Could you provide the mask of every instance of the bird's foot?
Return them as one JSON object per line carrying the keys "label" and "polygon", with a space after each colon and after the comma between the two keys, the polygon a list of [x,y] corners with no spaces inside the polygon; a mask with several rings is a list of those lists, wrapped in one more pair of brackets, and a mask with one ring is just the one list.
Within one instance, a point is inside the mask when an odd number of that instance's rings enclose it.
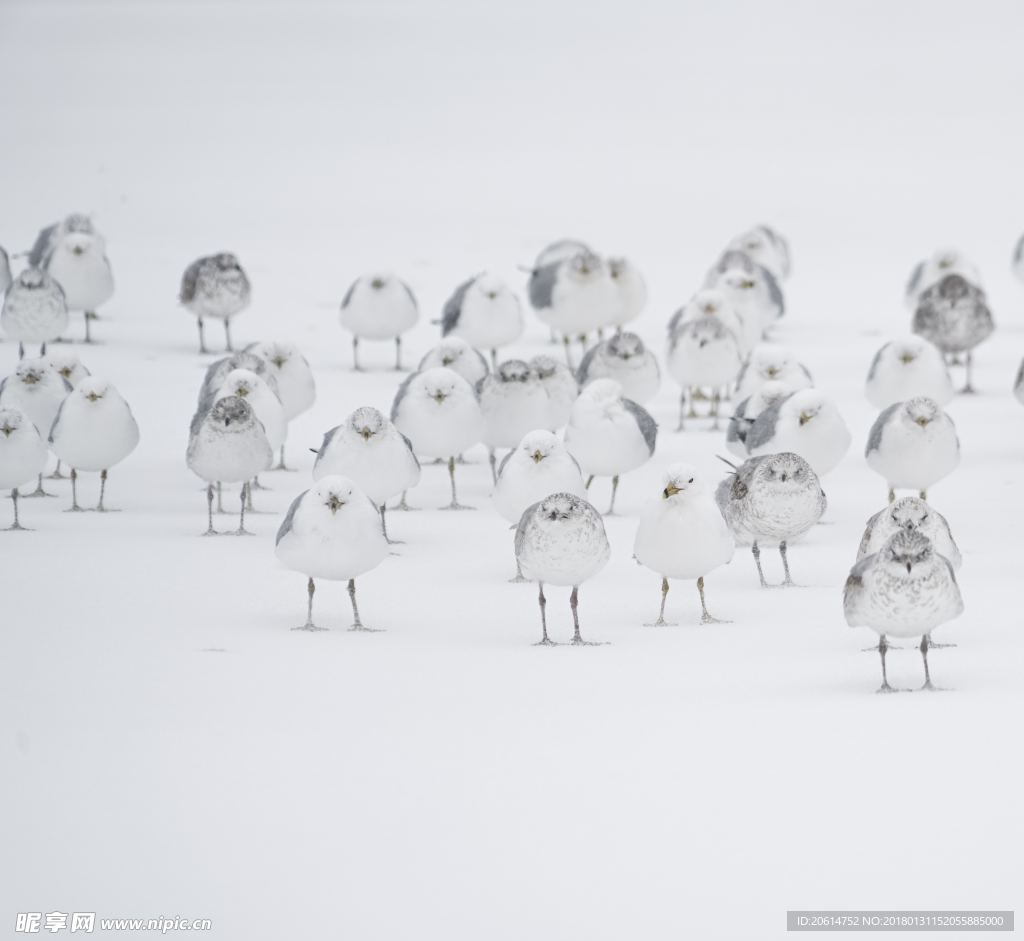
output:
{"label": "bird's foot", "polygon": [[384,629],[372,628],[359,623],[360,624],[353,624],[348,630],[351,632],[384,632]]}
{"label": "bird's foot", "polygon": [[113,513],[122,512],[121,508],[114,508],[99,506],[99,505],[93,509],[95,512],[104,513]]}
{"label": "bird's foot", "polygon": [[254,479],[250,484],[251,489],[254,490],[269,491],[273,489],[266,486],[259,482],[258,480]]}
{"label": "bird's foot", "polygon": [[971,385],[965,385],[960,391],[961,394],[968,395],[972,395],[977,394],[977,390]]}
{"label": "bird's foot", "polygon": [[401,540],[397,540],[386,537],[386,543],[389,545],[405,545],[407,541]]}
{"label": "bird's foot", "polygon": [[22,526],[20,523],[16,523],[1,530],[0,531],[6,532],[15,531],[32,531],[30,528]]}
{"label": "bird's foot", "polygon": [[546,637],[536,642],[532,646],[549,646],[547,647],[561,646],[562,644],[554,641]]}
{"label": "bird's foot", "polygon": [[326,631],[327,629],[316,625],[308,621],[306,624],[292,628],[291,631],[304,631],[313,632]]}
{"label": "bird's foot", "polygon": [[444,511],[467,511],[476,510],[476,507],[460,504],[454,500],[453,502],[446,506],[439,508]]}
{"label": "bird's foot", "polygon": [[241,527],[238,528],[238,529],[231,532],[231,535],[240,536],[251,536],[255,535],[254,533]]}
{"label": "bird's foot", "polygon": [[27,494],[20,494],[18,499],[23,499],[40,498],[44,497],[49,498],[57,497],[57,494],[48,492],[41,488],[38,488],[34,491]]}
{"label": "bird's foot", "polygon": [[[860,652],[869,652],[878,653],[881,649],[880,645],[875,645],[867,648],[862,648]],[[885,649],[888,651],[891,650],[900,650],[904,647],[890,644],[887,644]]]}
{"label": "bird's foot", "polygon": [[953,643],[938,643],[934,642],[929,639],[927,646],[929,650],[933,649],[954,648],[958,646],[957,644]]}
{"label": "bird's foot", "polygon": [[517,574],[517,575],[507,580],[511,584],[517,584],[526,583],[530,581],[521,575]]}
{"label": "bird's foot", "polygon": [[[297,468],[290,467],[282,463],[279,463],[270,469],[273,471],[297,472]],[[269,489],[267,488],[261,488],[264,489]]]}
{"label": "bird's foot", "polygon": [[727,619],[719,619],[707,614],[702,614],[700,622],[702,625],[715,624],[729,624],[734,622]]}
{"label": "bird's foot", "polygon": [[66,513],[75,513],[88,512],[88,509],[81,507],[77,505],[73,505],[63,511]]}
{"label": "bird's foot", "polygon": [[68,476],[62,473],[57,470],[55,470],[52,474],[46,475],[45,479],[54,480],[62,480],[69,479]]}
{"label": "bird's foot", "polygon": [[888,694],[904,692],[908,692],[912,690],[901,688],[897,688],[892,686],[885,681],[876,691],[876,694]]}
{"label": "bird's foot", "polygon": [[679,625],[674,622],[666,622],[663,617],[659,617],[655,622],[643,622],[644,627],[675,627]]}
{"label": "bird's foot", "polygon": [[589,641],[575,636],[570,643],[574,646],[599,646],[608,645],[608,642]]}
{"label": "bird's foot", "polygon": [[949,688],[942,687],[934,685],[929,678],[917,691],[926,691],[935,692],[950,691]]}
{"label": "bird's foot", "polygon": [[794,582],[791,578],[787,577],[780,585],[776,586],[781,588],[790,587],[802,587]]}

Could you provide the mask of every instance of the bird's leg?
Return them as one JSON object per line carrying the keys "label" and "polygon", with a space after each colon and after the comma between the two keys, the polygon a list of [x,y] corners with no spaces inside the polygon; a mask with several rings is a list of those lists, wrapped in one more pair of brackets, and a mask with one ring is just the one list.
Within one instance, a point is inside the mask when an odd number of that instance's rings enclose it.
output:
{"label": "bird's leg", "polygon": [[43,476],[41,472],[38,476],[37,485],[36,489],[31,493],[23,495],[24,498],[53,497],[57,494],[52,494],[44,490],[43,485]]}
{"label": "bird's leg", "polygon": [[396,352],[395,371],[402,371],[401,358],[401,336],[396,336],[395,341]]}
{"label": "bird's leg", "polygon": [[361,371],[361,367],[359,363],[358,352],[358,345],[359,341],[358,336],[353,335],[352,345],[353,361],[353,371]]}
{"label": "bird's leg", "polygon": [[927,490],[926,489],[919,491],[919,495],[921,500],[927,502]]}
{"label": "bird's leg", "polygon": [[282,443],[279,453],[279,457],[277,465],[271,469],[273,470],[288,471],[293,470],[285,465],[285,444]]}
{"label": "bird's leg", "polygon": [[57,465],[55,471],[51,474],[47,476],[47,479],[65,479],[65,475],[61,471],[61,462],[58,458]]}
{"label": "bird's leg", "polygon": [[105,469],[100,472],[100,490],[98,502],[95,510],[99,512],[104,512],[106,511],[103,504],[107,479],[107,470]]}
{"label": "bird's leg", "polygon": [[697,418],[698,414],[695,407],[695,402],[700,396],[700,390],[696,387],[690,387],[689,408],[686,417],[691,418]]}
{"label": "bird's leg", "polygon": [[783,564],[784,572],[784,579],[782,583],[782,587],[794,587],[795,585],[791,578],[787,555],[787,544],[785,540],[779,543],[779,549]]}
{"label": "bird's leg", "polygon": [[205,344],[204,323],[203,319],[200,316],[197,320],[199,339],[199,351],[202,355],[208,353],[208,350]]}
{"label": "bird's leg", "polygon": [[248,482],[243,482],[240,494],[240,507],[239,526],[234,535],[251,535],[251,533],[244,528],[245,514],[248,502],[250,504],[249,508],[251,509],[251,494],[250,487]]}
{"label": "bird's leg", "polygon": [[217,504],[217,513],[220,514],[226,513],[223,507],[222,497],[223,491],[222,482],[218,481],[216,484]]}
{"label": "bird's leg", "polygon": [[[267,490],[272,489],[263,485],[259,480],[258,474],[252,480],[251,484],[251,488],[257,490]],[[252,510],[252,506],[250,505],[249,509]]]}
{"label": "bird's leg", "polygon": [[23,342],[19,342],[18,348],[19,354],[19,361],[23,359],[25,354],[24,346]]}
{"label": "bird's leg", "polygon": [[70,510],[76,512],[81,511],[82,508],[77,504],[77,473],[76,469],[72,467],[70,475],[73,501]]}
{"label": "bird's leg", "polygon": [[224,324],[226,350],[232,353],[233,348],[230,331],[230,318],[225,318]]}
{"label": "bird's leg", "polygon": [[563,335],[563,343],[567,365],[571,370],[575,370],[575,368],[572,359],[570,343],[571,343],[570,339],[568,335]]}
{"label": "bird's leg", "polygon": [[540,608],[542,624],[542,639],[534,645],[541,646],[554,646],[559,645],[555,642],[551,641],[548,635],[546,623],[546,599],[543,590],[543,583],[539,581],[539,593],[538,600]]}
{"label": "bird's leg", "polygon": [[882,684],[876,692],[881,693],[888,693],[897,692],[897,690],[889,684],[887,676],[886,655],[889,648],[887,641],[886,635],[882,634],[879,639],[879,643],[877,647],[880,654],[882,677]]}
{"label": "bird's leg", "polygon": [[952,643],[937,643],[933,642],[929,633],[928,635],[924,635],[927,641],[927,645],[929,649],[940,649],[957,647],[959,645]]}
{"label": "bird's leg", "polygon": [[658,618],[655,622],[645,624],[644,626],[676,626],[670,625],[664,620],[664,614],[668,592],[670,587],[667,577],[663,577],[661,588],[661,600]]}
{"label": "bird's leg", "polygon": [[929,690],[933,691],[939,689],[932,684],[927,656],[929,647],[929,643],[928,634],[922,636],[921,644],[919,648],[921,653],[924,667],[925,679],[924,683],[921,688],[923,690]]}
{"label": "bird's leg", "polygon": [[19,520],[18,503],[19,493],[16,487],[11,490],[11,497],[13,505],[13,524],[9,527],[7,527],[5,531],[27,530],[21,525]]}
{"label": "bird's leg", "polygon": [[894,488],[890,488],[888,492],[888,501],[891,505],[891,503],[895,502],[896,496]]}
{"label": "bird's leg", "polygon": [[450,457],[448,461],[448,467],[450,478],[452,498],[449,506],[442,508],[448,510],[470,510],[474,507],[465,506],[458,503],[456,494],[455,471],[455,457]]}
{"label": "bird's leg", "polygon": [[497,356],[497,352],[496,348],[491,348],[490,352],[492,364],[492,369],[496,370],[498,365]]}
{"label": "bird's leg", "polygon": [[615,474],[612,478],[612,489],[610,507],[605,515],[608,516],[615,515],[614,507],[619,481],[619,475]]}
{"label": "bird's leg", "polygon": [[314,624],[312,617],[313,603],[315,591],[315,583],[313,578],[309,576],[307,588],[308,601],[307,606],[307,620],[305,624],[291,630],[321,631],[325,629]]}
{"label": "bird's leg", "polygon": [[213,514],[214,488],[212,483],[209,483],[207,489],[208,517],[208,529],[204,535],[216,535],[217,533],[213,524]]}
{"label": "bird's leg", "polygon": [[972,394],[976,391],[973,386],[972,382],[973,366],[973,351],[966,352],[966,378],[965,385],[961,391],[965,394]]}
{"label": "bird's leg", "polygon": [[577,337],[581,348],[581,352],[585,353],[587,349],[587,345],[588,341],[586,334],[581,334]]}
{"label": "bird's leg", "polygon": [[595,475],[591,474],[587,479],[585,483],[585,490],[589,490],[589,488],[595,478]]}
{"label": "bird's leg", "polygon": [[713,420],[711,429],[715,431],[719,430],[720,426],[719,421],[719,414],[721,398],[721,392],[716,388],[713,394],[712,399],[710,414]]}
{"label": "bird's leg", "polygon": [[400,502],[392,509],[400,511],[412,511],[417,510],[420,508],[415,508],[408,505],[406,501],[407,491],[402,491]]}
{"label": "bird's leg", "polygon": [[754,558],[758,573],[761,587],[764,588],[770,587],[766,581],[764,576],[760,558],[760,549],[756,540],[755,540],[752,545],[751,551]]}
{"label": "bird's leg", "polygon": [[573,617],[574,631],[572,644],[578,646],[593,646],[600,645],[604,642],[595,642],[583,640],[581,636],[578,614],[578,586],[573,586],[570,598],[570,605]]}
{"label": "bird's leg", "polygon": [[249,512],[255,512],[252,497],[252,488],[249,482],[245,482],[242,486],[242,497]]}
{"label": "bird's leg", "polygon": [[516,561],[516,577],[509,579],[509,583],[523,583],[528,580],[523,575],[520,562],[517,556]]}
{"label": "bird's leg", "polygon": [[686,390],[684,386],[680,394],[679,407],[679,419],[676,431],[680,432],[684,431],[685,422],[684,417],[686,402]]}
{"label": "bird's leg", "polygon": [[489,463],[492,475],[492,483],[496,485],[497,481],[496,456],[495,448],[490,448],[488,457],[489,459]]}
{"label": "bird's leg", "polygon": [[42,357],[46,355],[47,344],[44,340],[40,347],[39,356]]}
{"label": "bird's leg", "polygon": [[697,587],[700,599],[702,609],[701,624],[727,623],[731,622],[713,617],[708,611],[706,604],[704,586],[704,578],[702,576],[697,579]]}
{"label": "bird's leg", "polygon": [[85,337],[84,342],[90,345],[93,341],[91,335],[91,322],[97,318],[96,312],[91,311],[84,311],[85,329]]}
{"label": "bird's leg", "polygon": [[400,545],[405,544],[401,541],[391,539],[387,531],[386,516],[387,509],[386,504],[382,501],[380,508],[380,513],[382,529],[382,532],[388,545]]}
{"label": "bird's leg", "polygon": [[349,630],[356,631],[377,632],[379,629],[365,627],[361,621],[356,599],[356,595],[355,578],[348,580],[348,591],[354,618],[354,622]]}

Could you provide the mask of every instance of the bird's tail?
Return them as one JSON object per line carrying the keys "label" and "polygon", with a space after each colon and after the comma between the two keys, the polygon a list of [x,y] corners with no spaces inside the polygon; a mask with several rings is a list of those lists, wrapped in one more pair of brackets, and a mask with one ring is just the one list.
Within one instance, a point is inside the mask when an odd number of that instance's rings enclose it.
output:
{"label": "bird's tail", "polygon": [[736,472],[739,468],[738,466],[728,459],[720,455],[716,455],[717,458],[726,464]]}

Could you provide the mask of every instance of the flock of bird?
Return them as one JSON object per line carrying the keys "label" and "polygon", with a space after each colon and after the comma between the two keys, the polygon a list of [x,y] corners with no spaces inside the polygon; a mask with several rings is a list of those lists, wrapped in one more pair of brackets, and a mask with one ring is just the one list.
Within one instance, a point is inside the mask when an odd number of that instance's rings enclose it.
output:
{"label": "flock of bird", "polygon": [[[786,586],[793,585],[787,548],[819,522],[827,506],[821,480],[842,460],[853,440],[840,411],[791,351],[768,341],[774,324],[785,312],[783,285],[790,272],[790,245],[767,225],[738,234],[723,250],[694,296],[670,318],[662,361],[628,326],[644,309],[648,295],[642,273],[627,259],[604,257],[582,242],[565,238],[545,248],[528,272],[528,302],[565,354],[503,359],[501,352],[524,334],[525,312],[515,289],[486,271],[456,288],[441,312],[439,341],[398,386],[388,413],[366,404],[324,434],[313,468],[313,485],[294,500],[278,530],[275,553],[283,564],[307,578],[307,630],[318,630],[313,615],[317,579],[347,581],[356,629],[363,631],[354,582],[389,557],[387,509],[405,510],[425,459],[447,465],[452,497],[445,510],[468,510],[458,499],[457,474],[464,452],[482,443],[488,449],[496,513],[514,529],[515,579],[537,582],[543,645],[554,645],[547,628],[545,586],[569,587],[574,645],[584,645],[578,614],[579,589],[610,560],[603,517],[590,501],[596,477],[610,478],[609,513],[613,513],[620,480],[656,455],[659,428],[644,406],[657,394],[664,368],[680,388],[678,431],[695,419],[725,426],[728,472],[717,485],[686,464],[669,465],[639,515],[633,558],[661,578],[660,626],[672,580],[694,581],[704,623],[710,623],[705,580],[733,558],[736,546],[749,546],[763,588],[762,548],[778,548]],[[869,520],[843,594],[846,620],[877,632],[884,692],[889,638],[919,637],[926,689],[934,689],[927,659],[933,630],[962,613],[963,605],[955,574],[962,561],[947,521],[927,501],[929,489],[957,468],[961,450],[953,422],[943,409],[955,395],[949,368],[966,358],[966,392],[972,391],[972,352],[995,328],[976,269],[957,252],[941,251],[917,265],[906,288],[913,333],[882,345],[867,371],[866,398],[880,411],[867,440],[866,461],[884,482],[889,504]],[[114,292],[103,238],[87,216],[73,215],[41,232],[16,277],[0,248],[1,328],[19,347],[19,362],[0,385],[0,488],[11,490],[15,530],[20,529],[18,488],[37,483],[28,497],[45,495],[44,474],[52,457],[70,473],[74,512],[81,473],[99,473],[98,511],[103,512],[108,474],[138,445],[139,429],[128,405],[112,384],[91,374],[65,344],[52,348],[69,327],[69,312],[83,312],[87,343],[100,307]],[[199,390],[184,460],[206,486],[208,535],[215,535],[214,510],[222,511],[223,485],[238,484],[239,536],[263,471],[284,467],[288,423],[314,405],[317,387],[309,363],[293,344],[269,341],[232,349],[231,322],[250,302],[250,281],[236,256],[222,253],[198,259],[184,271],[178,299],[197,321],[200,352],[208,352],[205,325],[222,321],[227,354],[209,366]],[[354,281],[341,302],[340,325],[351,334],[353,369],[361,370],[360,343],[393,342],[396,370],[402,370],[402,336],[421,315],[410,286],[391,273],[371,273]],[[1014,251],[1014,268],[1024,281],[1024,237]],[[1024,365],[1014,391],[1024,403]],[[37,357],[26,356],[25,345],[40,345]]]}

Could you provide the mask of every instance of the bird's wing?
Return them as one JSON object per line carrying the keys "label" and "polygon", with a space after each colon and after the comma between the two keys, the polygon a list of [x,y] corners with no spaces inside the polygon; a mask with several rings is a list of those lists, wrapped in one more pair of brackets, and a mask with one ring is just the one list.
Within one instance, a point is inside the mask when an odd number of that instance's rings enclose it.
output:
{"label": "bird's wing", "polygon": [[875,354],[870,365],[867,377],[867,381],[871,381],[874,377],[884,351],[888,348],[889,344],[885,344]]}
{"label": "bird's wing", "polygon": [[330,445],[334,438],[339,432],[340,432],[342,425],[337,425],[328,430],[324,435],[322,441],[318,454],[318,458],[324,454],[326,450]]}
{"label": "bird's wing", "polygon": [[415,453],[411,440],[405,435],[400,432],[398,433],[405,444],[409,452],[413,458],[418,468],[421,466],[418,458]]}
{"label": "bird's wing", "polygon": [[858,548],[857,556],[858,560],[865,557],[872,537],[874,528],[886,510],[882,510],[870,517],[866,524],[865,530]]}
{"label": "bird's wing", "polygon": [[777,307],[779,312],[779,317],[785,313],[785,302],[783,293],[777,279],[767,268],[759,266],[767,285],[770,298]]}
{"label": "bird's wing", "polygon": [[746,410],[751,397],[747,397],[736,406],[727,426],[726,433],[726,441],[738,441],[745,443],[750,428],[756,419],[746,418]]}
{"label": "bird's wing", "polygon": [[40,231],[28,256],[29,267],[41,268],[45,267],[53,250],[53,244],[59,224],[55,223]]}
{"label": "bird's wing", "polygon": [[903,403],[899,401],[889,406],[880,413],[871,428],[865,452],[866,457],[870,452],[879,448],[884,431],[885,426],[894,413]]}
{"label": "bird's wing", "polygon": [[204,420],[209,412],[209,407],[200,406],[192,417],[190,424],[190,439],[194,437],[198,432]]}
{"label": "bird's wing", "polygon": [[777,425],[779,419],[781,406],[791,396],[787,396],[778,400],[767,408],[756,418],[747,431],[746,444],[748,451],[752,451],[767,444],[774,438]]}
{"label": "bird's wing", "polygon": [[188,266],[183,275],[179,295],[179,301],[185,305],[195,299],[198,277],[205,259],[198,259]]}
{"label": "bird's wing", "polygon": [[345,294],[341,303],[341,308],[343,309],[347,308],[353,296],[355,290],[362,279],[356,279],[349,287]]}
{"label": "bird's wing", "polygon": [[533,272],[528,283],[528,293],[530,302],[534,309],[544,309],[552,306],[552,296],[561,262],[557,262],[538,269]]}
{"label": "bird's wing", "polygon": [[533,504],[526,509],[521,516],[517,526],[514,541],[514,549],[517,559],[520,557],[525,546],[526,532],[529,522],[540,503]]}
{"label": "bird's wing", "polygon": [[457,325],[461,315],[463,302],[466,294],[475,281],[475,278],[470,278],[457,287],[450,298],[446,302],[443,309],[441,323],[441,336],[447,336]]}
{"label": "bird's wing", "polygon": [[920,286],[921,280],[923,276],[925,265],[925,261],[922,260],[917,263],[913,269],[906,285],[905,292],[908,295],[916,294]]}
{"label": "bird's wing", "polygon": [[867,590],[866,583],[870,578],[870,570],[876,562],[877,555],[871,555],[857,562],[851,570],[844,587],[843,598],[844,615],[849,626],[862,626],[859,610]]}
{"label": "bird's wing", "polygon": [[53,444],[55,431],[61,419],[64,406],[67,400],[66,396],[61,402],[56,412],[48,433],[47,438],[48,443]]}
{"label": "bird's wing", "polygon": [[275,545],[279,544],[286,535],[291,531],[295,514],[302,500],[309,491],[306,490],[296,497],[291,504],[281,525],[279,528],[276,536]]}
{"label": "bird's wing", "polygon": [[418,311],[419,308],[417,300],[410,286],[403,281],[400,282],[414,308]]}
{"label": "bird's wing", "polygon": [[641,406],[632,400],[624,398],[622,402],[624,407],[633,417],[647,445],[650,454],[654,453],[657,435],[657,424],[651,415]]}
{"label": "bird's wing", "polygon": [[490,372],[490,365],[487,359],[479,350],[472,346],[472,351],[477,357],[484,370],[485,374]]}
{"label": "bird's wing", "polygon": [[578,367],[575,378],[577,382],[581,387],[586,384],[590,366],[598,352],[604,347],[604,343],[600,343],[587,350]]}
{"label": "bird's wing", "polygon": [[400,385],[396,393],[391,407],[390,420],[394,422],[398,414],[400,405],[407,393],[408,388],[411,382],[419,373],[412,373],[406,377]]}
{"label": "bird's wing", "polygon": [[1024,257],[1024,234],[1018,240],[1015,247],[1013,258],[1015,263],[1019,263]]}
{"label": "bird's wing", "polygon": [[504,468],[516,451],[515,447],[507,452],[499,464],[497,470],[497,478],[500,479],[502,475]]}

